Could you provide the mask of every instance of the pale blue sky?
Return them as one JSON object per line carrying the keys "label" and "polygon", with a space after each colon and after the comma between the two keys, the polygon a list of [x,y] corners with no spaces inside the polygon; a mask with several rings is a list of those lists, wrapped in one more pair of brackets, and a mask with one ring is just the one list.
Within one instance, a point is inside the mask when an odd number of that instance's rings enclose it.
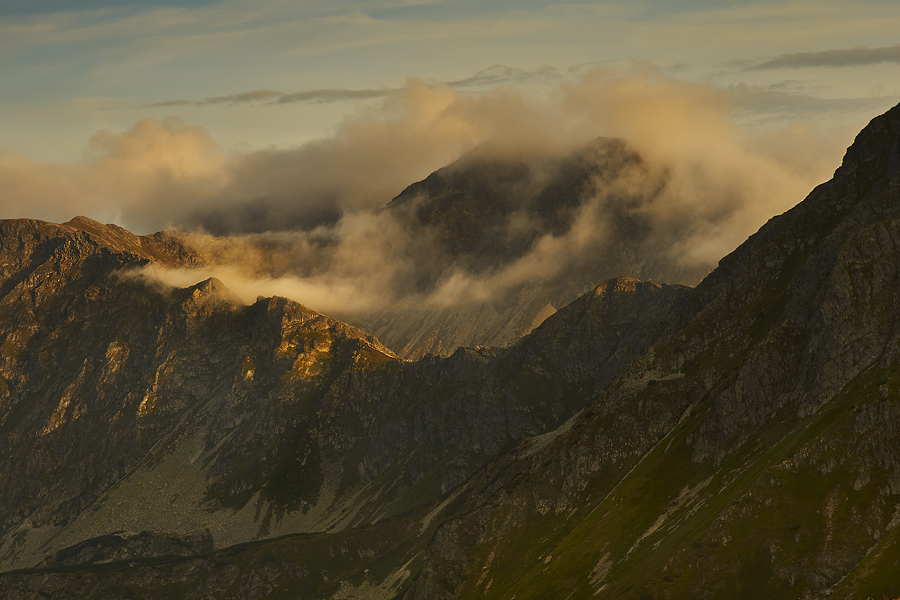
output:
{"label": "pale blue sky", "polygon": [[[203,126],[226,148],[294,145],[327,133],[344,116],[381,100],[345,94],[335,101],[302,93],[320,90],[388,90],[402,87],[409,76],[436,83],[462,81],[496,65],[493,74],[518,73],[518,84],[540,85],[564,77],[585,64],[647,62],[676,77],[723,87],[745,84],[754,91],[741,96],[756,117],[808,110],[869,114],[900,100],[900,61],[890,51],[900,40],[900,3],[863,1],[734,2],[646,0],[642,2],[448,1],[214,1],[129,3],[116,1],[0,0],[0,147],[15,149],[37,159],[64,161],[77,159],[88,138],[99,129],[125,130],[144,117],[179,116],[190,124]],[[829,66],[827,54],[815,66],[791,66],[788,60],[770,68],[751,68],[785,55],[861,49],[881,49],[848,66]],[[304,101],[287,102],[197,103],[205,98],[231,96],[257,90],[299,95]],[[494,77],[468,91],[494,86],[504,77]]]}

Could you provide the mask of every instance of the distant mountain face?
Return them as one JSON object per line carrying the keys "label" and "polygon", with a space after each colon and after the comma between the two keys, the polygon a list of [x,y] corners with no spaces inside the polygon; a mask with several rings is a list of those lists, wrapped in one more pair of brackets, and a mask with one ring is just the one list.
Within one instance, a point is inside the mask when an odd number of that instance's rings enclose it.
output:
{"label": "distant mountain face", "polygon": [[446,355],[461,345],[508,346],[537,326],[547,316],[594,287],[598,281],[620,276],[663,282],[695,285],[713,265],[684,265],[672,251],[672,244],[689,233],[685,230],[661,231],[653,226],[646,207],[666,188],[667,174],[654,171],[621,140],[600,138],[566,157],[493,158],[488,150],[476,151],[406,189],[385,208],[404,228],[410,237],[428,240],[429,250],[419,255],[421,267],[413,285],[420,295],[433,294],[455,276],[483,285],[473,285],[488,298],[463,297],[443,305],[438,301],[424,304],[418,295],[408,294],[399,303],[371,313],[341,315],[375,334],[404,357],[414,358],[429,352]]}
{"label": "distant mountain face", "polygon": [[378,212],[348,215],[345,221],[313,231],[272,232],[251,236],[212,238],[185,235],[179,239],[194,249],[200,263],[231,268],[239,264],[249,278],[300,278],[306,286],[321,284],[329,298],[339,293],[343,298],[321,310],[373,333],[402,358],[415,359],[431,352],[446,357],[460,346],[508,347],[556,311],[608,278],[624,276],[664,283],[696,285],[714,265],[685,260],[678,250],[708,222],[685,213],[685,206],[674,207],[668,172],[650,166],[622,140],[598,138],[588,145],[562,155],[543,153],[513,156],[482,147],[406,189]]}
{"label": "distant mountain face", "polygon": [[[858,598],[900,595],[900,266],[900,111],[900,106],[872,121],[859,135],[832,180],[747,240],[694,289],[613,278],[566,306],[507,349],[463,348],[446,357],[402,361],[371,335],[287,300],[272,298],[245,307],[214,279],[186,289],[164,289],[130,271],[151,261],[180,266],[201,260],[175,236],[139,237],[83,219],[60,226],[30,221],[2,222],[0,302],[0,478],[0,595],[5,597],[364,598]],[[440,233],[443,223],[466,223],[453,213],[484,196],[443,203],[456,183],[435,182],[430,191],[400,197],[392,207]],[[468,257],[477,273],[479,248],[515,257],[523,238],[503,237],[486,217],[460,229],[465,244],[435,236],[448,256]],[[566,227],[565,210],[540,227]]]}

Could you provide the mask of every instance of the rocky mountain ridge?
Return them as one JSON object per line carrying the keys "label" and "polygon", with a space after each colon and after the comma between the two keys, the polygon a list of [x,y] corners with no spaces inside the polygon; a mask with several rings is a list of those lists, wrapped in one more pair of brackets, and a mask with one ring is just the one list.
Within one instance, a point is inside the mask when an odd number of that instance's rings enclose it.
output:
{"label": "rocky mountain ridge", "polygon": [[299,279],[317,286],[326,305],[333,289],[346,289],[366,297],[362,302],[332,301],[329,314],[373,333],[400,356],[412,360],[431,353],[449,357],[459,346],[509,347],[559,309],[611,277],[628,276],[643,280],[694,285],[715,265],[682,260],[673,249],[692,235],[691,220],[670,205],[664,219],[653,219],[655,203],[672,204],[668,172],[652,167],[623,140],[599,138],[566,153],[532,152],[515,156],[481,147],[408,187],[376,213],[348,215],[346,223],[313,231],[225,237],[183,234],[181,238],[213,272],[217,266],[226,271],[237,269],[248,279]]}
{"label": "rocky mountain ridge", "polygon": [[[872,121],[859,135],[833,178],[791,211],[772,219],[694,289],[622,278],[608,281],[561,310],[509,349],[463,348],[446,358],[399,361],[372,336],[282,299],[264,299],[244,308],[213,280],[185,290],[155,290],[144,281],[108,274],[151,259],[130,247],[113,250],[108,239],[37,222],[3,223],[3,236],[25,241],[3,255],[3,403],[0,407],[4,480],[2,541],[0,587],[6,597],[475,598],[858,598],[900,594],[900,448],[900,312],[896,304],[900,259],[900,111],[899,106]],[[170,251],[173,262],[190,260],[190,252]],[[78,475],[54,484],[53,472]]]}
{"label": "rocky mountain ridge", "polygon": [[[152,531],[135,553],[157,546],[171,549],[173,539],[200,540],[182,545],[202,549],[297,531],[312,533],[371,523],[387,515],[421,506],[458,485],[510,443],[564,421],[610,376],[611,366],[629,361],[669,324],[661,319],[691,294],[690,290],[621,279],[600,287],[510,350],[461,349],[445,360],[434,356],[415,363],[402,362],[372,336],[284,299],[261,299],[247,308],[214,278],[186,289],[165,289],[134,274],[133,268],[157,259],[165,244],[133,236],[82,218],[63,226],[30,221],[3,222],[4,237],[20,239],[15,268],[32,276],[9,277],[3,337],[5,398],[2,415],[5,464],[3,560],[6,568],[58,563],[63,555],[96,553],[89,539],[116,540],[121,531]],[[177,265],[192,258],[175,240],[167,240],[174,250],[163,259]],[[103,260],[103,269],[81,268]]]}
{"label": "rocky mountain ridge", "polygon": [[610,277],[627,276],[644,280],[695,285],[713,265],[686,265],[670,252],[670,247],[685,231],[664,233],[656,230],[642,209],[660,195],[667,185],[667,174],[654,171],[624,140],[600,138],[566,156],[534,158],[496,158],[483,148],[411,185],[384,208],[410,231],[428,232],[439,253],[439,269],[431,265],[416,284],[428,290],[453,274],[488,281],[538,252],[541,241],[562,244],[575,233],[577,222],[590,220],[603,235],[589,235],[572,250],[550,260],[554,269],[533,266],[527,279],[496,288],[488,301],[461,302],[450,305],[425,306],[413,295],[383,310],[345,317],[377,335],[401,355],[414,359],[428,352],[447,355],[460,346],[484,345],[506,347],[531,331],[548,316]]}

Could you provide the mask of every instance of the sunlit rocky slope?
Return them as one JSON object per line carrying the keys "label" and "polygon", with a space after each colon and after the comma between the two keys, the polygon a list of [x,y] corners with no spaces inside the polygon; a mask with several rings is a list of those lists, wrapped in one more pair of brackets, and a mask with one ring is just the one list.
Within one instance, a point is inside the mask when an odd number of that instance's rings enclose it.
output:
{"label": "sunlit rocky slope", "polygon": [[[367,524],[427,503],[459,485],[510,443],[564,422],[623,364],[646,349],[654,338],[673,326],[662,317],[691,290],[624,280],[601,286],[595,294],[561,312],[548,326],[510,350],[462,349],[448,358],[406,363],[368,334],[283,299],[262,299],[251,306],[241,305],[217,280],[209,280],[187,289],[166,289],[140,278],[133,269],[152,260],[176,266],[191,262],[194,255],[171,236],[140,237],[81,218],[62,225],[22,220],[1,223],[8,249],[5,258],[3,368],[4,529],[3,560],[7,569],[60,560],[54,553],[92,538],[123,532],[145,532],[134,554],[189,553],[285,533],[326,531]],[[106,551],[90,547],[77,555],[106,556]]]}
{"label": "sunlit rocky slope", "polygon": [[0,595],[11,598],[685,598],[862,598],[900,595],[900,173],[900,106],[876,119],[860,134],[833,177],[794,209],[771,220],[694,289],[613,278],[565,307],[508,349],[463,348],[448,357],[403,361],[367,333],[277,297],[242,306],[214,279],[186,289],[164,289],[128,274],[141,264],[188,265],[197,258],[173,236],[139,237],[82,218],[62,226],[32,221],[2,222],[0,454],[3,472]]}

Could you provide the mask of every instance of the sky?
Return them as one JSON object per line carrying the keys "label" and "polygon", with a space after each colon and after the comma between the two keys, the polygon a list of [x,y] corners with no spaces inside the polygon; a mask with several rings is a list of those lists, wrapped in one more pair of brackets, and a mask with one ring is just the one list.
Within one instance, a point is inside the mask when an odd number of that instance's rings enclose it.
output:
{"label": "sky", "polygon": [[[28,217],[63,222],[79,214],[145,234],[167,228],[235,235],[294,232],[288,247],[314,252],[317,239],[331,238],[328,260],[314,253],[302,262],[333,265],[327,289],[366,291],[381,275],[355,258],[372,237],[396,230],[378,210],[406,187],[476,148],[489,148],[500,157],[561,156],[600,135],[624,138],[667,183],[662,202],[647,195],[638,212],[674,240],[678,261],[711,266],[767,220],[799,202],[812,187],[828,179],[861,126],[900,101],[900,2],[865,0],[642,0],[562,3],[539,0],[224,0],[122,2],[117,0],[0,0],[0,218]],[[533,256],[510,272],[525,273],[524,265],[557,265],[560,254],[585,248],[584,234],[547,239],[534,247],[555,249],[545,257]],[[395,238],[385,240],[378,265],[413,260],[414,244],[400,250]],[[609,194],[598,190],[585,206]]]}
{"label": "sky", "polygon": [[100,130],[123,131],[143,118],[179,117],[189,124],[203,127],[228,151],[295,145],[329,134],[347,116],[378,103],[413,77],[432,84],[446,83],[458,91],[476,93],[503,84],[545,86],[596,65],[647,63],[674,77],[730,88],[747,122],[805,112],[869,117],[900,99],[900,6],[895,2],[808,0],[796,2],[749,1],[659,0],[554,3],[537,0],[423,0],[311,1],[247,0],[131,3],[108,0],[0,0],[0,148],[17,150],[37,160],[78,161],[91,135]]}

